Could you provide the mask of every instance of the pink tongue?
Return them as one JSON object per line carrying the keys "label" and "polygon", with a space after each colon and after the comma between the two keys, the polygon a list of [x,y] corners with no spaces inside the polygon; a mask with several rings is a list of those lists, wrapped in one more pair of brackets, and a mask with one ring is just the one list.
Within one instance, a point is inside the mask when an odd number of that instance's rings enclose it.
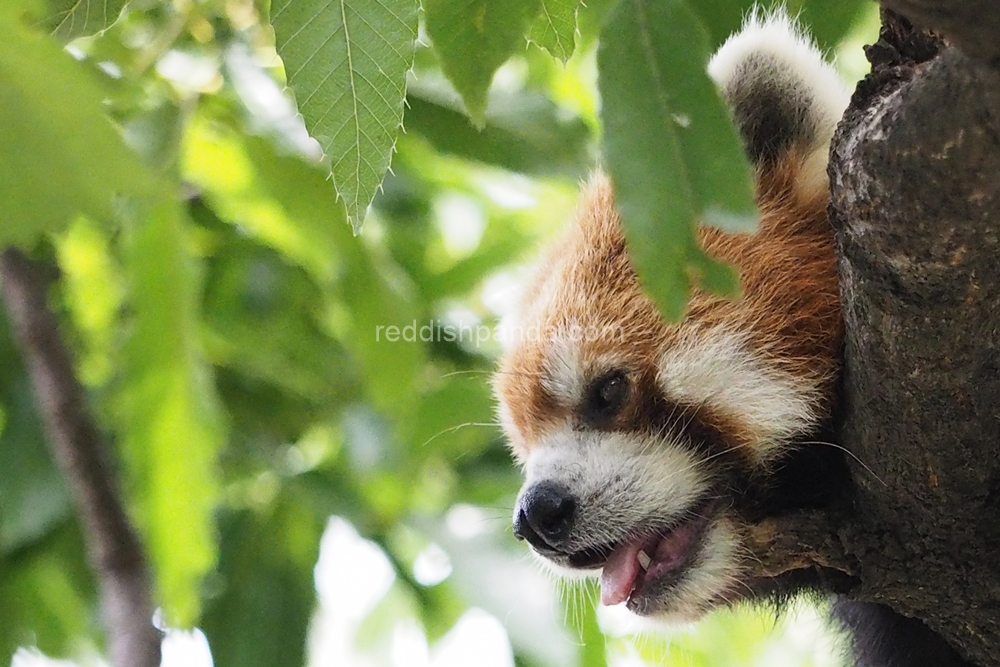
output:
{"label": "pink tongue", "polygon": [[639,573],[638,553],[643,545],[643,541],[635,540],[635,541],[623,544],[613,551],[604,566],[601,577],[601,601],[603,605],[609,606],[618,604],[627,600],[635,586],[635,581]]}

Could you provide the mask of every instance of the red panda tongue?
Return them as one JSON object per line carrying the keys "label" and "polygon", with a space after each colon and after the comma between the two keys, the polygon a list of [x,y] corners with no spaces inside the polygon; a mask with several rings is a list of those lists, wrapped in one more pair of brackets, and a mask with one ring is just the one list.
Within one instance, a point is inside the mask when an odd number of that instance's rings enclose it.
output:
{"label": "red panda tongue", "polygon": [[605,605],[614,605],[626,601],[637,587],[640,579],[644,580],[661,576],[682,566],[689,556],[693,545],[704,525],[704,520],[684,522],[666,533],[639,538],[622,544],[611,553],[603,568],[601,579],[601,602]]}
{"label": "red panda tongue", "polygon": [[634,588],[636,580],[641,570],[638,560],[638,554],[645,544],[645,540],[637,540],[624,543],[615,549],[609,557],[603,568],[600,585],[601,591],[601,604],[608,606],[615,605],[627,600]]}

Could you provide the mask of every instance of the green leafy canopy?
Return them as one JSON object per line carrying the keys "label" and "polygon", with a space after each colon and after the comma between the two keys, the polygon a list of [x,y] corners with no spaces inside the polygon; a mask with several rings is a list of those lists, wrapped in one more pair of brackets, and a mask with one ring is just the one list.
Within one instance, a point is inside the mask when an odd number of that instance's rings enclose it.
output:
{"label": "green leafy canopy", "polygon": [[[496,340],[389,339],[387,329],[439,323],[493,331],[502,293],[542,239],[571,216],[578,183],[594,165],[599,133],[634,260],[644,283],[665,312],[677,318],[695,285],[733,294],[736,273],[710,259],[697,245],[697,223],[751,225],[750,175],[728,116],[704,70],[709,51],[741,24],[749,0],[423,0],[424,40],[418,37],[418,0],[0,0],[0,247],[18,243],[49,271],[48,297],[120,479],[127,510],[143,540],[154,589],[150,592],[167,625],[202,628],[216,665],[295,667],[322,659],[314,647],[331,615],[315,570],[329,517],[340,516],[389,561],[395,577],[386,596],[342,635],[343,646],[362,663],[389,664],[400,626],[435,653],[463,613],[477,606],[505,624],[512,665],[602,667],[627,650],[651,663],[763,664],[737,626],[764,627],[765,621],[708,620],[699,640],[672,638],[668,644],[603,635],[587,589],[570,589],[547,605],[534,604],[545,589],[506,527],[519,478],[498,428],[488,381],[500,346]],[[0,308],[0,564],[0,663],[9,665],[13,651],[33,647],[55,657],[107,646],[100,613],[100,584],[88,566],[83,528],[74,517],[71,488],[50,455],[27,374]],[[829,48],[843,44],[861,8],[866,0],[786,0]],[[302,158],[301,122],[278,93],[286,82],[329,164]],[[596,67],[604,103],[599,130],[592,54],[602,35]],[[368,210],[375,212],[365,239],[353,235]],[[272,65],[275,37],[287,78]],[[475,537],[456,533],[462,523],[477,526]],[[427,579],[423,558],[441,572]]]}

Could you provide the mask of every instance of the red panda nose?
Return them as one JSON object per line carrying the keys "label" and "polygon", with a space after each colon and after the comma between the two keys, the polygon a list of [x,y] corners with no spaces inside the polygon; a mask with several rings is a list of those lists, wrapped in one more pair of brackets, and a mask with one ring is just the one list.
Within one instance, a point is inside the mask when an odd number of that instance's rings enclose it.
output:
{"label": "red panda nose", "polygon": [[544,551],[559,550],[565,543],[572,529],[576,507],[576,500],[567,490],[552,482],[544,481],[530,487],[520,496],[514,518],[514,534],[519,539],[525,539],[535,548]]}

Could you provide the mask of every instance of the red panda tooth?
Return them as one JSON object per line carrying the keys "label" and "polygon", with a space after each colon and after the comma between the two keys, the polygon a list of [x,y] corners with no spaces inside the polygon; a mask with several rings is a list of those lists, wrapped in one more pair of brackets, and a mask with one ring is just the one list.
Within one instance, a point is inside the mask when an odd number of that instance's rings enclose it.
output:
{"label": "red panda tooth", "polygon": [[643,570],[647,570],[651,562],[650,556],[646,554],[645,550],[640,550],[637,555],[637,559],[640,566]]}

